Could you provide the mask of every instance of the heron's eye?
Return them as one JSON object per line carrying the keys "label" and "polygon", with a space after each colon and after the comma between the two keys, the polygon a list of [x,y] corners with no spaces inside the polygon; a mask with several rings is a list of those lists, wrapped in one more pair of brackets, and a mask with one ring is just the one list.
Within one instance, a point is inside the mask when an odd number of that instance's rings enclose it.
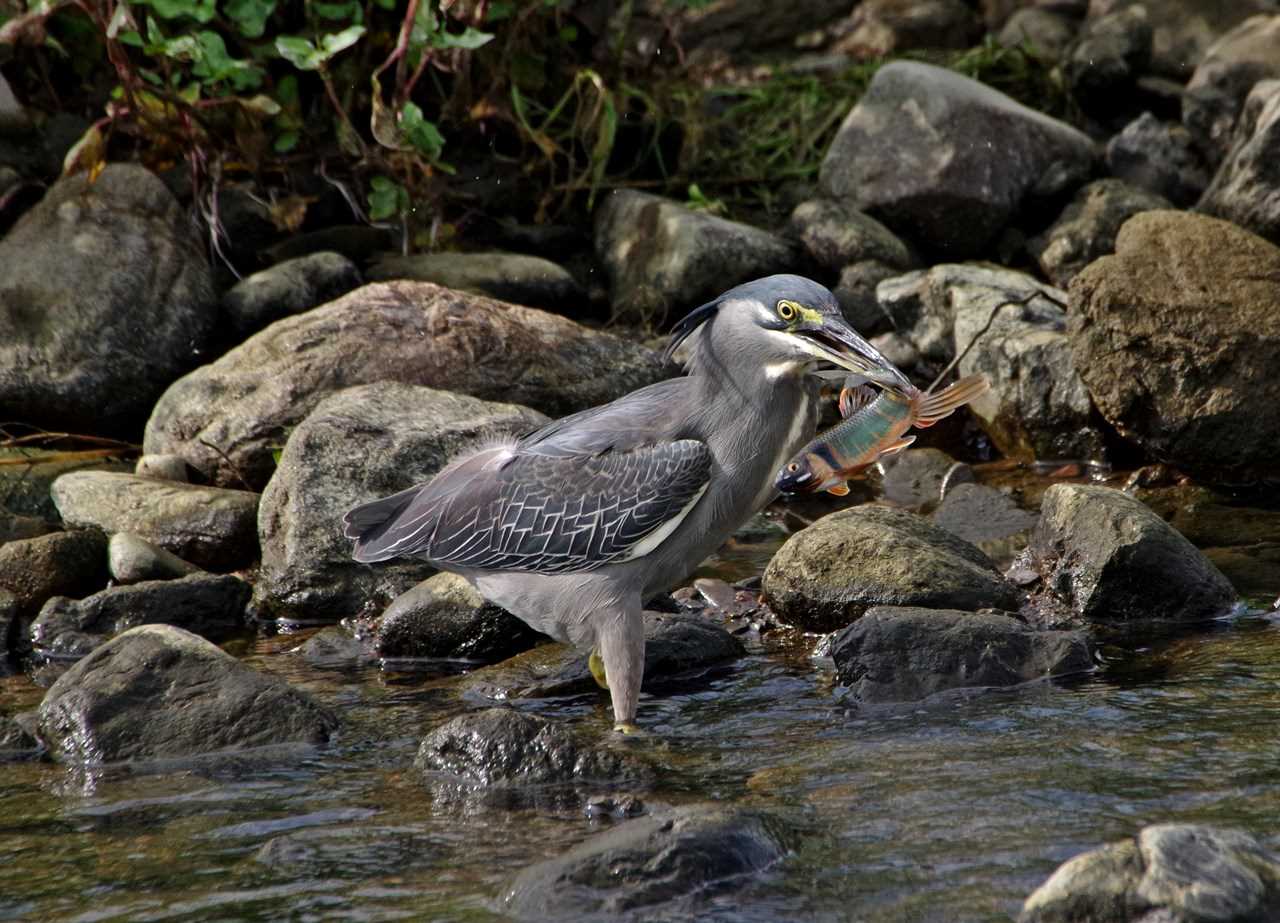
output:
{"label": "heron's eye", "polygon": [[780,300],[776,307],[778,316],[786,322],[790,322],[796,319],[799,313],[799,306],[794,302],[787,300]]}

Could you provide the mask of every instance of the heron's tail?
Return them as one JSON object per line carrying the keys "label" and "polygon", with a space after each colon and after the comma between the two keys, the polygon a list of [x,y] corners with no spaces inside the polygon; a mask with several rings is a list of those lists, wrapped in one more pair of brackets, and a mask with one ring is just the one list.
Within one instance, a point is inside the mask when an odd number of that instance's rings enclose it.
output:
{"label": "heron's tail", "polygon": [[913,425],[918,428],[925,428],[948,416],[958,408],[981,396],[991,387],[986,375],[976,374],[960,379],[938,392],[924,395],[921,400],[916,420]]}
{"label": "heron's tail", "polygon": [[397,519],[410,504],[421,487],[416,486],[390,496],[359,505],[348,511],[343,518],[345,536],[355,540],[352,558],[364,564],[387,559],[396,555],[382,553],[378,542],[385,530],[385,526]]}

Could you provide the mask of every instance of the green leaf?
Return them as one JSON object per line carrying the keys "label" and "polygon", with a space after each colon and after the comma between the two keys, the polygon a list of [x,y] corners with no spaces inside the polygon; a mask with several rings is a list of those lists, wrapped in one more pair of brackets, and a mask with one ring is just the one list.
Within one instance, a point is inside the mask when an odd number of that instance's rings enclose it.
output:
{"label": "green leaf", "polygon": [[229,82],[236,93],[260,86],[264,75],[263,71],[246,60],[232,58],[228,53],[223,38],[217,33],[205,30],[197,33],[195,39],[199,49],[192,68],[192,74],[207,84]]}
{"label": "green leaf", "polygon": [[510,0],[495,0],[489,6],[486,18],[486,22],[490,23],[499,21],[510,18],[515,13],[515,3]]}
{"label": "green leaf", "polygon": [[471,50],[481,47],[486,44],[494,38],[494,34],[479,31],[468,26],[462,33],[456,34],[448,32],[441,28],[434,36],[431,43],[435,48],[461,48]]}
{"label": "green leaf", "polygon": [[311,71],[319,69],[325,59],[311,41],[303,37],[291,36],[279,36],[275,42],[275,47],[280,56],[299,69]]}
{"label": "green leaf", "polygon": [[399,184],[383,176],[376,176],[371,179],[367,198],[370,210],[368,215],[372,221],[384,220],[406,212],[409,205],[409,197],[407,191]]}
{"label": "green leaf", "polygon": [[571,43],[577,40],[578,36],[578,30],[574,25],[570,24],[562,27],[559,31],[558,35],[560,40],[565,43]]}
{"label": "green leaf", "polygon": [[422,111],[416,104],[407,101],[401,112],[399,123],[403,135],[419,152],[432,161],[437,161],[443,150],[446,140],[434,123],[424,118]]}
{"label": "green leaf", "polygon": [[344,0],[344,2],[314,2],[310,4],[311,10],[321,19],[359,23],[363,22],[363,6],[356,0]]}
{"label": "green leaf", "polygon": [[216,15],[216,0],[136,0],[138,5],[147,6],[154,10],[161,18],[169,20],[187,17],[194,19],[202,24],[211,21]]}
{"label": "green leaf", "polygon": [[396,5],[396,0],[374,0],[374,4],[385,10],[394,10]]}
{"label": "green leaf", "polygon": [[353,25],[337,33],[327,34],[322,37],[321,45],[326,61],[342,51],[356,44],[366,31],[365,27],[360,25]]}
{"label": "green leaf", "polygon": [[130,30],[122,32],[118,35],[118,39],[121,43],[129,46],[141,48],[144,44],[142,37],[137,31]]}
{"label": "green leaf", "polygon": [[273,150],[277,153],[284,154],[293,150],[297,145],[299,141],[299,133],[295,131],[286,131],[277,136],[273,144]]}
{"label": "green leaf", "polygon": [[227,0],[224,4],[224,13],[236,24],[241,35],[247,38],[255,39],[263,36],[267,21],[276,9],[277,4],[276,0]]}

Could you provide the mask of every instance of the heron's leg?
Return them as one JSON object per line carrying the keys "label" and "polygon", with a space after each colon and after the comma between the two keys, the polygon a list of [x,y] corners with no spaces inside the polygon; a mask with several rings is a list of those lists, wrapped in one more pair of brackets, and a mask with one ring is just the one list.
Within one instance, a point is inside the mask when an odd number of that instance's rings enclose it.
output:
{"label": "heron's leg", "polygon": [[611,613],[597,631],[597,640],[612,702],[616,730],[627,733],[637,730],[634,722],[638,705],[645,658],[645,643],[642,611],[638,602],[616,613]]}
{"label": "heron's leg", "polygon": [[606,677],[605,667],[598,650],[592,650],[588,660],[588,666],[591,674],[600,688],[607,691],[609,687]]}

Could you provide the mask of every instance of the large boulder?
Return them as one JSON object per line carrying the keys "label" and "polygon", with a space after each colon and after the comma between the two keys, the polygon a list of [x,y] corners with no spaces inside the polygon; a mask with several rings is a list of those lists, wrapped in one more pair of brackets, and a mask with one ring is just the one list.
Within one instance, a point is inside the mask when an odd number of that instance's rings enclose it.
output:
{"label": "large boulder", "polygon": [[1211,923],[1250,923],[1280,918],[1280,859],[1244,831],[1189,824],[1164,824],[1145,827],[1137,836],[1081,854],[1065,863],[1025,901],[1018,923],[1145,923]]}
{"label": "large boulder", "polygon": [[1093,622],[1115,623],[1138,620],[1183,622],[1215,618],[1226,614],[1237,600],[1234,588],[1222,573],[1182,535],[1141,502],[1118,490],[1095,485],[1055,484],[1043,496],[1040,521],[1033,532],[1028,552],[1030,564],[1043,578],[1038,594],[1044,610],[1059,606],[1071,616]]}
{"label": "large boulder", "polygon": [[1250,90],[1260,80],[1280,77],[1280,14],[1252,16],[1223,35],[1209,47],[1184,90],[1182,103],[1184,123],[1212,164],[1216,165],[1226,154],[1230,146],[1236,119]]}
{"label": "large boulder", "polygon": [[595,211],[595,252],[608,273],[615,319],[661,326],[665,320],[712,298],[734,285],[762,276],[795,270],[798,264],[798,248],[785,239],[763,230],[694,210],[662,197],[621,189],[608,194]]}
{"label": "large boulder", "polygon": [[1280,376],[1275,375],[1275,357],[1280,354],[1280,248],[1227,222],[1191,213],[1157,211],[1138,214],[1121,228],[1114,255],[1097,260],[1072,281],[1069,333],[1075,364],[1099,411],[1122,434],[1138,443],[1156,459],[1204,472],[1239,471],[1280,472]]}
{"label": "large boulder", "polygon": [[67,762],[91,764],[190,757],[222,751],[291,743],[320,744],[329,741],[340,725],[333,712],[279,678],[257,672],[198,636],[169,625],[145,625],[128,630],[79,661],[50,687],[39,707],[39,731],[56,758]]}
{"label": "large boulder", "polygon": [[385,380],[455,391],[488,400],[513,401],[557,417],[593,406],[665,377],[675,371],[654,351],[552,314],[414,281],[369,284],[327,305],[276,322],[218,360],[179,380],[161,397],[147,426],[144,443],[147,453],[177,453],[216,483],[263,486],[275,470],[273,453],[283,445],[289,429],[300,423],[324,398],[345,388]]}
{"label": "large boulder", "polygon": [[841,126],[823,161],[819,181],[824,192],[871,214],[897,232],[951,260],[981,254],[1015,215],[1038,199],[1051,199],[1071,190],[1089,177],[1095,157],[1094,143],[1078,130],[1019,104],[998,91],[946,69],[912,61],[895,61],[881,68]]}
{"label": "large boulder", "polygon": [[763,578],[764,600],[782,620],[809,631],[828,632],[843,628],[877,605],[972,609],[991,607],[1017,610],[1020,599],[1014,587],[1005,581],[988,558],[974,546],[914,514],[884,507],[860,506],[830,514],[790,538],[770,560]]}
{"label": "large boulder", "polygon": [[64,522],[76,528],[95,528],[109,534],[129,532],[153,543],[183,559],[207,568],[228,569],[249,564],[259,556],[255,526],[260,495],[247,491],[207,487],[116,472],[84,471],[63,475],[53,484],[52,495]]}
{"label": "large boulder", "polygon": [[876,606],[834,638],[831,649],[839,680],[861,703],[872,704],[915,701],[955,688],[1011,686],[1047,677],[1086,672],[1095,667],[1087,637],[1083,631],[1037,631],[1005,613]]}
{"label": "large boulder", "polygon": [[1276,243],[1280,243],[1280,79],[1258,82],[1249,94],[1237,123],[1232,146],[1198,205],[1198,211],[1226,219]]}
{"label": "large boulder", "polygon": [[263,560],[254,598],[267,611],[277,616],[332,620],[381,608],[435,572],[423,561],[408,559],[366,566],[351,559],[352,542],[343,535],[342,515],[354,506],[425,482],[453,457],[483,441],[528,432],[547,421],[540,413],[510,404],[491,403],[463,395],[390,381],[343,390],[320,403],[290,435],[275,472],[263,495],[257,524]]}
{"label": "large boulder", "polygon": [[138,165],[111,164],[92,183],[84,173],[63,179],[0,240],[0,418],[83,432],[114,434],[137,432],[163,388],[200,361],[217,322],[217,303],[204,250],[182,207],[159,179]]}
{"label": "large boulder", "polygon": [[57,532],[25,540],[13,541],[0,546],[0,590],[8,590],[15,598],[19,612],[33,614],[50,598],[61,595],[76,597],[85,596],[105,586],[109,578],[107,567],[107,539],[94,529],[74,532]]}

